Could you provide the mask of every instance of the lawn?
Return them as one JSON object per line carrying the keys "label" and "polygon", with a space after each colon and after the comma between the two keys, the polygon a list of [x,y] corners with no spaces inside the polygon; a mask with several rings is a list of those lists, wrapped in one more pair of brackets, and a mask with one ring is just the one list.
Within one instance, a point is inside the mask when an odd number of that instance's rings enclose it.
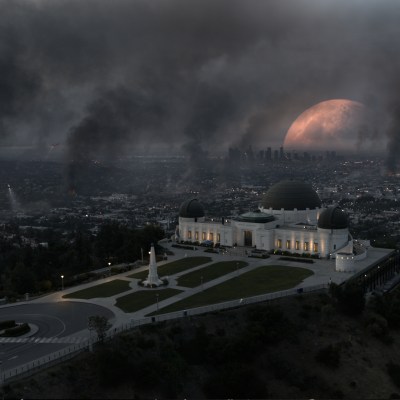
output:
{"label": "lawn", "polygon": [[123,292],[131,289],[128,281],[115,279],[115,280],[101,284],[85,289],[74,292],[63,296],[63,298],[70,298],[87,299],[103,297],[109,297]]}
{"label": "lawn", "polygon": [[127,313],[134,312],[156,303],[157,301],[157,293],[158,295],[158,302],[168,298],[176,295],[182,292],[182,291],[176,289],[168,288],[167,289],[151,290],[145,290],[132,293],[118,298],[115,305]]}
{"label": "lawn", "polygon": [[248,263],[241,261],[227,261],[215,263],[203,268],[189,273],[184,275],[180,276],[176,283],[180,286],[193,288],[200,285],[203,280],[203,284],[204,283],[215,279],[244,267],[248,265]]}
{"label": "lawn", "polygon": [[[209,257],[185,257],[185,258],[165,264],[157,268],[157,272],[160,277],[173,275],[209,262],[213,260]],[[134,274],[128,275],[129,278],[142,279],[147,278],[148,274],[148,269]]]}
{"label": "lawn", "polygon": [[314,274],[309,269],[285,266],[269,265],[263,266],[246,273],[215,286],[175,303],[160,310],[160,313],[165,313],[217,303],[242,298],[289,289],[299,284],[306,278]]}

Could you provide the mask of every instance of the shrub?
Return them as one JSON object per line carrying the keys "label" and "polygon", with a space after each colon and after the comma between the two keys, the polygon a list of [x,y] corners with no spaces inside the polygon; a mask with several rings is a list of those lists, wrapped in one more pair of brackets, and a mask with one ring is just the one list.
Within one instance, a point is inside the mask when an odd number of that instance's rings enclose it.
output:
{"label": "shrub", "polygon": [[214,253],[218,254],[218,251],[211,248],[208,248],[203,251],[209,253]]}
{"label": "shrub", "polygon": [[267,391],[264,383],[260,380],[252,369],[248,366],[236,363],[234,363],[223,367],[210,375],[203,388],[207,398],[267,398]]}
{"label": "shrub", "polygon": [[388,329],[388,324],[387,320],[383,317],[379,315],[374,313],[371,313],[366,316],[365,321],[365,325],[368,332],[373,336],[379,338],[388,335],[389,330]]}
{"label": "shrub", "polygon": [[0,330],[2,330],[14,327],[16,326],[15,320],[7,320],[5,321],[0,321]]}
{"label": "shrub", "polygon": [[390,362],[386,364],[388,374],[392,380],[394,384],[398,387],[400,387],[400,365],[392,362],[391,360]]}
{"label": "shrub", "polygon": [[332,283],[329,290],[331,295],[336,301],[339,309],[344,313],[351,316],[355,316],[361,314],[365,307],[365,297],[363,288],[359,285],[355,283],[349,283],[340,286]]}
{"label": "shrub", "polygon": [[316,360],[330,368],[335,369],[339,367],[340,363],[340,348],[331,344],[325,347],[320,349],[317,353],[315,357]]}
{"label": "shrub", "polygon": [[20,336],[30,331],[30,328],[28,324],[27,323],[23,323],[14,327],[6,329],[2,335],[1,336],[9,337],[13,337]]}

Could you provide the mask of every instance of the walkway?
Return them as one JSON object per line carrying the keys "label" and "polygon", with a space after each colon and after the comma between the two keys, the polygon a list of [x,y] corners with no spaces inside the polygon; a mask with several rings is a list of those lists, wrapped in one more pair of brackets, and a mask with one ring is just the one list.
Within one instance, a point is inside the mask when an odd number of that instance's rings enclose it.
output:
{"label": "walkway", "polygon": [[[330,282],[341,283],[349,277],[349,274],[339,273],[334,270],[335,264],[334,260],[318,260],[314,263],[310,264],[292,261],[283,261],[279,260],[280,256],[272,256],[267,259],[250,258],[244,255],[240,256],[231,256],[224,254],[220,254],[204,252],[204,248],[198,247],[198,251],[175,248],[170,247],[172,243],[163,243],[164,247],[168,247],[174,252],[174,256],[169,256],[167,261],[158,262],[158,267],[171,262],[185,257],[206,256],[212,258],[211,262],[197,266],[177,274],[169,276],[169,283],[168,288],[181,290],[183,292],[159,302],[158,307],[160,309],[214,286],[222,283],[234,277],[248,272],[261,266],[270,265],[277,265],[306,268],[311,270],[315,273],[303,281],[298,287],[305,287],[326,284]],[[157,307],[156,301],[151,305],[136,312],[130,313],[126,313],[119,308],[115,306],[117,298],[136,292],[146,290],[163,290],[163,288],[151,289],[145,289],[139,286],[137,279],[129,278],[128,275],[149,269],[147,265],[142,267],[75,287],[69,288],[64,290],[32,301],[37,302],[70,301],[94,303],[101,306],[106,307],[115,314],[115,318],[113,322],[113,328],[117,328],[138,319],[142,319],[148,314],[156,311]],[[213,280],[193,288],[182,287],[177,285],[177,280],[180,276],[196,270],[204,268],[213,263],[224,261],[237,261],[246,261],[249,265],[239,269]],[[61,296],[117,279],[130,281],[131,290],[120,293],[116,295],[105,298],[81,299],[65,299]]]}

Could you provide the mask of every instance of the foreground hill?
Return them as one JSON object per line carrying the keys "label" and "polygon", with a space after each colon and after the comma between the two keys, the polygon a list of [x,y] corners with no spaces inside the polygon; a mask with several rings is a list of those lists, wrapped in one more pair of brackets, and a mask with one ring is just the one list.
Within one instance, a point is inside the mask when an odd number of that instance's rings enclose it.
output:
{"label": "foreground hill", "polygon": [[336,303],[325,293],[282,299],[272,303],[247,307],[143,327],[98,347],[95,352],[83,354],[71,361],[41,372],[30,378],[4,386],[5,398],[37,398],[46,399],[69,398],[260,398],[400,398],[400,363],[400,333],[377,311],[379,307],[369,306],[358,316],[348,316],[337,310]]}

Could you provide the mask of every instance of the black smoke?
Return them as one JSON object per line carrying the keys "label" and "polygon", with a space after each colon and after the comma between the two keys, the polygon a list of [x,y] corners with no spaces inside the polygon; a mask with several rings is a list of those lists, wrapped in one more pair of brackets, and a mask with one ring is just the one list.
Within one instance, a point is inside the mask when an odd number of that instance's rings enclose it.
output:
{"label": "black smoke", "polygon": [[68,162],[85,163],[96,157],[111,157],[125,150],[163,147],[187,152],[195,164],[211,151],[239,145],[281,143],[290,124],[302,111],[321,101],[334,98],[347,98],[369,104],[369,99],[374,98],[373,111],[378,117],[378,127],[359,131],[359,144],[366,140],[389,141],[389,164],[396,164],[399,139],[397,111],[392,112],[399,95],[395,88],[400,66],[400,10],[397,0],[341,0],[329,2],[317,0],[286,1],[282,0],[206,0],[198,1],[170,0],[138,1],[76,0],[0,0],[0,144],[30,144],[40,146],[60,142],[66,146]]}

